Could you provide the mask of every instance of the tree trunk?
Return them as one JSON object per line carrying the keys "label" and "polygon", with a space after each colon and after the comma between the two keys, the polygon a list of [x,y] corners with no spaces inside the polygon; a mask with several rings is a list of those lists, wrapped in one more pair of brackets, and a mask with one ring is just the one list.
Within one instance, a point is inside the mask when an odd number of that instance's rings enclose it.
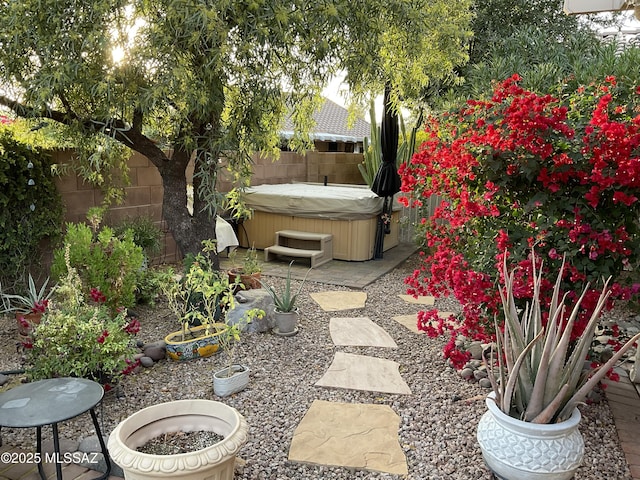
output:
{"label": "tree trunk", "polygon": [[[166,154],[149,158],[158,169],[162,178],[164,191],[163,198],[163,217],[177,244],[180,252],[183,256],[190,253],[196,254],[201,251],[202,246],[201,242],[205,239],[215,239],[215,219],[206,211],[195,209],[192,216],[187,210],[187,190],[186,169],[189,163],[190,156],[186,151],[175,149],[169,158]],[[215,268],[219,267],[217,255],[212,259]]]}

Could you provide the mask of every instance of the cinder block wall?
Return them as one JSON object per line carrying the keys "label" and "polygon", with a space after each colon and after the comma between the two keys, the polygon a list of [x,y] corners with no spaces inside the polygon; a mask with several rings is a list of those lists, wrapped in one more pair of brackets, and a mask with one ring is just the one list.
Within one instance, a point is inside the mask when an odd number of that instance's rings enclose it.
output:
{"label": "cinder block wall", "polygon": [[[161,177],[155,166],[145,157],[134,152],[128,162],[131,185],[125,189],[125,200],[123,204],[111,207],[104,220],[105,225],[114,225],[125,219],[146,216],[150,217],[162,231],[164,236],[163,249],[154,262],[173,262],[180,259],[177,246],[162,217],[162,203],[163,189]],[[65,206],[65,222],[85,222],[88,209],[96,206],[100,206],[103,198],[102,192],[73,174],[56,177],[56,184]],[[68,163],[71,153],[67,151],[59,151],[52,154],[56,163]]]}
{"label": "cinder block wall", "polygon": [[[275,162],[270,158],[255,156],[254,172],[251,185],[306,182],[322,183],[326,175],[328,183],[349,184],[364,184],[357,166],[363,159],[362,154],[335,152],[321,152],[313,151],[303,156],[292,152],[282,152],[280,158]],[[162,203],[163,189],[161,176],[154,165],[145,157],[135,152],[128,161],[131,185],[125,189],[125,204],[113,206],[105,216],[105,224],[113,225],[127,218],[134,218],[140,216],[148,216],[160,227],[164,235],[164,248],[154,262],[175,262],[181,258],[175,241],[162,216]],[[66,211],[65,222],[85,222],[88,208],[100,205],[103,197],[101,192],[73,174],[56,178],[56,185],[62,196]],[[54,162],[59,163],[68,163],[71,153],[67,151],[53,152]],[[218,184],[218,191],[228,191],[232,184],[223,177]],[[193,166],[187,170],[187,178],[192,178]]]}

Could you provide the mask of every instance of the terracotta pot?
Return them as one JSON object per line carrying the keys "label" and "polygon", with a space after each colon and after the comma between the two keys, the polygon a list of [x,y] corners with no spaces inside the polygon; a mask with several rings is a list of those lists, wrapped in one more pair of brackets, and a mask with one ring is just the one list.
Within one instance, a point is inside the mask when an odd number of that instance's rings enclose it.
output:
{"label": "terracotta pot", "polygon": [[[226,480],[233,480],[235,459],[238,452],[246,442],[248,437],[248,426],[243,416],[234,408],[217,401],[198,399],[190,399],[164,403],[144,408],[119,423],[108,438],[108,449],[112,460],[121,467],[127,480],[155,480],[161,478],[170,478],[184,480],[203,480],[207,479]],[[169,432],[202,430],[215,432],[225,438],[213,445],[197,451],[172,455],[157,455],[142,453],[135,450],[154,438]]]}
{"label": "terracotta pot", "polygon": [[237,269],[232,269],[227,272],[229,277],[229,282],[234,283],[237,277],[240,276],[240,283],[243,285],[245,290],[261,288],[260,278],[262,277],[260,272],[248,275],[244,274],[242,268],[235,268]]}
{"label": "terracotta pot", "polygon": [[27,337],[31,335],[35,326],[39,325],[43,314],[41,313],[35,313],[16,313],[15,316],[17,324],[19,337],[22,338]]}
{"label": "terracotta pot", "polygon": [[486,464],[498,478],[505,480],[567,480],[573,478],[575,472],[581,464],[584,453],[584,442],[578,428],[581,417],[580,411],[576,408],[570,418],[563,422],[552,424],[536,424],[511,417],[502,412],[494,401],[495,393],[492,392],[486,400],[488,410],[481,419],[477,428],[477,437]]}

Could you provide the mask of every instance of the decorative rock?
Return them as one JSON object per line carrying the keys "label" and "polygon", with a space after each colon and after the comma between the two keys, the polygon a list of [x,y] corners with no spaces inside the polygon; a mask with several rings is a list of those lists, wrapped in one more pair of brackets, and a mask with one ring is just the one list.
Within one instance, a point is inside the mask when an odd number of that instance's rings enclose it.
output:
{"label": "decorative rock", "polygon": [[[80,456],[81,461],[78,464],[83,467],[103,473],[106,473],[106,463],[103,455],[100,450],[97,452],[89,452]],[[124,473],[120,467],[111,460],[111,465],[110,478],[114,476],[117,477],[124,477]]]}
{"label": "decorative rock", "polygon": [[261,319],[255,319],[250,323],[244,327],[244,331],[251,333],[258,332],[268,332],[274,325],[273,310],[274,304],[272,298],[264,288],[240,291],[235,296],[237,301],[233,309],[230,309],[226,314],[226,320],[228,324],[236,325],[250,309],[260,309],[265,312],[265,316]]}
{"label": "decorative rock", "polygon": [[[101,447],[97,435],[92,435],[82,439],[77,447],[77,450],[84,453],[101,452]],[[108,437],[103,435],[103,439],[106,444]]]}
{"label": "decorative rock", "polygon": [[152,358],[145,356],[144,356],[140,358],[140,364],[144,367],[148,367],[146,368],[153,366],[154,362]]}
{"label": "decorative rock", "polygon": [[166,347],[162,341],[162,345],[157,343],[151,344],[147,344],[143,349],[144,356],[151,358],[154,361],[158,361],[163,360],[166,356]]}
{"label": "decorative rock", "polygon": [[482,388],[490,389],[492,386],[490,380],[487,378],[481,378],[478,383]]}
{"label": "decorative rock", "polygon": [[133,358],[135,359],[133,360],[138,360],[144,356],[145,356],[145,354],[141,352],[136,354],[135,354]]}
{"label": "decorative rock", "polygon": [[481,370],[477,370],[473,372],[473,375],[476,380],[481,380],[479,379],[487,378],[488,375],[486,371]]}
{"label": "decorative rock", "polygon": [[465,368],[460,371],[460,376],[464,379],[469,380],[473,378],[474,376],[474,371],[470,368]]}
{"label": "decorative rock", "polygon": [[475,341],[470,343],[466,350],[471,354],[471,358],[475,360],[481,360],[482,358],[482,354],[483,350],[481,342],[477,341]]}
{"label": "decorative rock", "polygon": [[154,347],[166,348],[166,342],[163,340],[158,340],[158,341],[146,343],[143,348]]}
{"label": "decorative rock", "polygon": [[0,386],[2,386],[6,384],[10,379],[9,376],[2,374],[0,374]]}

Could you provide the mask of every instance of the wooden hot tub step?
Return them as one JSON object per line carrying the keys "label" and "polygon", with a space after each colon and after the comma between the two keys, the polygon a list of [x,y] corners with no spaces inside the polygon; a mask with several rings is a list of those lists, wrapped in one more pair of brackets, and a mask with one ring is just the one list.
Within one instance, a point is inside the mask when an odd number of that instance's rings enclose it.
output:
{"label": "wooden hot tub step", "polygon": [[265,247],[265,261],[269,261],[280,255],[291,257],[310,258],[312,269],[333,259],[332,244],[332,234],[317,233],[288,230],[276,231],[276,244],[270,247]]}

